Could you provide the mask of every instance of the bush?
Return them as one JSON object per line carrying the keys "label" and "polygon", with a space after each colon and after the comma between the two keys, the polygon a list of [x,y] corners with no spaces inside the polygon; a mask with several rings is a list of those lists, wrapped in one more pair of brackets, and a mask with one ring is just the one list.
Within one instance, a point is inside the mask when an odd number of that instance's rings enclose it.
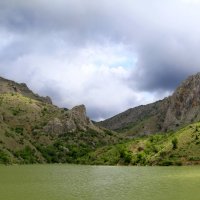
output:
{"label": "bush", "polygon": [[199,161],[200,159],[200,157],[198,156],[193,156],[189,157],[189,160],[192,161]]}
{"label": "bush", "polygon": [[21,111],[21,109],[19,108],[14,108],[12,109],[12,113],[14,116],[18,115]]}
{"label": "bush", "polygon": [[24,129],[20,127],[16,127],[15,130],[15,131],[17,134],[21,134],[22,136]]}
{"label": "bush", "polygon": [[147,160],[146,158],[146,154],[143,152],[141,152],[137,154],[135,159],[134,164],[136,164],[145,165]]}
{"label": "bush", "polygon": [[131,152],[126,149],[125,147],[121,146],[119,146],[118,149],[121,161],[125,162],[124,163],[124,164],[128,164],[131,163],[132,157],[132,156]]}
{"label": "bush", "polygon": [[164,160],[160,162],[159,165],[164,166],[168,166],[173,165],[173,161],[168,160]]}
{"label": "bush", "polygon": [[178,142],[177,138],[173,138],[172,141],[172,147],[174,150],[177,149]]}
{"label": "bush", "polygon": [[16,152],[15,154],[17,157],[21,157],[23,159],[23,163],[27,164],[32,163],[36,163],[37,161],[35,154],[35,151],[33,150],[28,146],[25,147],[25,148],[21,150]]}
{"label": "bush", "polygon": [[9,154],[7,154],[1,150],[0,151],[0,164],[9,164],[10,162],[10,157],[7,155]]}

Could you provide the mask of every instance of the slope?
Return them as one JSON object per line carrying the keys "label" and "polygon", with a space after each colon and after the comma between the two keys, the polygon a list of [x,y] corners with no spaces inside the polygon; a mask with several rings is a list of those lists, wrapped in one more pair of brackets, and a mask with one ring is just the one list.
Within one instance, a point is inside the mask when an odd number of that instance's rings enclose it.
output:
{"label": "slope", "polygon": [[164,166],[171,165],[191,165],[200,164],[200,122],[190,125],[175,132],[170,132],[163,134],[158,134],[140,137],[134,139],[125,143],[118,144],[100,148],[95,151],[84,157],[86,163],[94,164],[107,165],[160,165]]}
{"label": "slope", "polygon": [[[1,87],[0,91],[0,163],[45,163],[60,162],[77,163],[79,158],[91,151],[92,151],[101,146],[118,142],[119,138],[114,132],[101,128],[96,127],[86,115],[86,110],[84,105],[77,106],[69,110],[56,107],[44,98],[37,95],[27,89],[24,93],[21,88],[21,85],[10,81],[6,81],[6,79],[1,79],[0,82]],[[13,84],[16,89],[13,90]],[[10,87],[10,83],[12,83],[12,87]]]}

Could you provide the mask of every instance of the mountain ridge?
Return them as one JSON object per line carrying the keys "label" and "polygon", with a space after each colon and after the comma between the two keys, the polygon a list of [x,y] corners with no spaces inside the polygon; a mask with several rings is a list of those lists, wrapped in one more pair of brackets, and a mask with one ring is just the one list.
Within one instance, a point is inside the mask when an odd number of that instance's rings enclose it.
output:
{"label": "mountain ridge", "polygon": [[130,135],[137,135],[150,134],[160,132],[165,132],[178,129],[178,128],[200,120],[200,111],[199,113],[200,105],[200,96],[199,98],[200,90],[200,73],[190,76],[179,85],[172,95],[156,102],[149,104],[129,109],[123,112],[103,121],[97,123],[98,125],[112,130],[126,132]]}
{"label": "mountain ridge", "polygon": [[[123,165],[177,165],[200,164],[200,154],[199,150],[200,140],[200,112],[200,72],[198,74],[191,76],[180,84],[171,96],[150,104],[144,105],[130,109],[112,118],[111,121],[106,121],[106,128],[100,126],[102,122],[98,123],[94,123],[87,117],[85,105],[76,106],[69,110],[65,108],[59,108],[46,98],[33,93],[25,84],[19,84],[6,79],[0,78],[0,163],[9,164],[17,163],[19,164],[42,163],[65,163],[88,164]],[[120,133],[107,129],[107,128],[116,130]]]}

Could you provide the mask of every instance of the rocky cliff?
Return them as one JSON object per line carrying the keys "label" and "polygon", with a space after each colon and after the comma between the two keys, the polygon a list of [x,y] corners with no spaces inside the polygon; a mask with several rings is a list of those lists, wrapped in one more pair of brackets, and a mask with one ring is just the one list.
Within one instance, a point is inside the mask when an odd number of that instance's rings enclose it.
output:
{"label": "rocky cliff", "polygon": [[190,123],[196,122],[200,120],[200,73],[196,73],[198,74],[191,76],[180,84],[180,85],[175,91],[171,97],[169,97],[170,102],[166,113],[165,120],[163,126],[164,129],[174,129],[177,127],[186,125]]}
{"label": "rocky cliff", "polygon": [[168,97],[160,101],[150,104],[130,109],[124,112],[106,120],[98,123],[98,125],[115,130],[126,132],[130,135],[141,134],[149,134],[164,131],[176,130],[178,128],[186,125],[200,120],[200,73],[195,74],[197,75],[190,76],[187,80],[183,81],[170,97]]}

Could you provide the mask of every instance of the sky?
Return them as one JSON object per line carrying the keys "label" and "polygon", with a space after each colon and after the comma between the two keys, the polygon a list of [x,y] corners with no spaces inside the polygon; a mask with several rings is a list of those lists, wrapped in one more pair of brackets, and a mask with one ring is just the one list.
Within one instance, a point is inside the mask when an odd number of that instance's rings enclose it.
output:
{"label": "sky", "polygon": [[200,0],[108,0],[58,0],[54,1],[42,0],[7,0],[0,2],[0,76],[20,82],[24,82],[35,92],[44,96],[50,96],[55,104],[61,107],[71,108],[76,105],[85,104],[87,108],[87,115],[94,120],[103,120],[132,107],[153,102],[172,94],[175,88],[188,76],[200,72]]}

